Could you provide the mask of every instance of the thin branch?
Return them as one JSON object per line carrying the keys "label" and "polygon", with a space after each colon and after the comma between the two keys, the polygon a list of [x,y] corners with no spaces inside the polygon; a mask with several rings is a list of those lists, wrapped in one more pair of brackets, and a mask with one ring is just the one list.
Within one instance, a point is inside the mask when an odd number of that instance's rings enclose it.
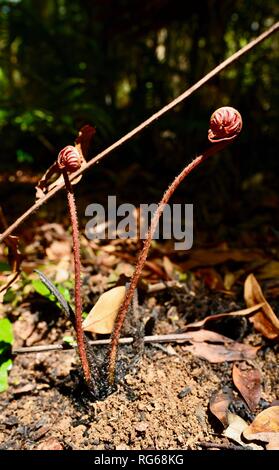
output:
{"label": "thin branch", "polygon": [[177,288],[181,289],[185,287],[185,286],[176,280],[171,280],[173,281],[168,281],[162,282],[164,281],[154,284],[149,284],[147,288],[147,293],[149,294],[157,292],[171,288]]}
{"label": "thin branch", "polygon": [[[72,175],[71,180],[75,178],[81,174],[114,150],[141,132],[147,127],[187,98],[200,88],[206,83],[246,53],[266,39],[279,29],[279,20],[271,27],[221,63],[201,79],[199,81],[157,112],[125,135],[113,144],[87,162],[85,166]],[[0,243],[46,202],[64,187],[64,184],[60,184],[39,200],[32,206],[0,235]]]}
{"label": "thin branch", "polygon": [[202,442],[198,442],[198,445],[204,448],[211,449],[216,449],[231,450],[235,450],[239,451],[239,450],[243,451],[248,450],[252,450],[254,449],[250,446],[249,445],[245,446],[238,445],[230,443],[222,443]]}
{"label": "thin branch", "polygon": [[[66,345],[60,344],[55,344],[53,345],[44,345],[28,347],[17,348],[12,351],[12,354],[15,355],[29,353],[33,353],[55,351],[72,351],[77,348]],[[191,336],[191,332],[185,332],[187,333],[175,334],[159,335],[145,336],[143,339],[144,343],[159,343],[184,342],[190,340]],[[103,340],[97,340],[89,341],[89,344],[93,346],[98,346],[109,345],[111,341],[110,339],[105,339]],[[119,343],[120,344],[124,345],[133,343],[134,339],[133,337],[129,337],[125,338],[120,338]]]}

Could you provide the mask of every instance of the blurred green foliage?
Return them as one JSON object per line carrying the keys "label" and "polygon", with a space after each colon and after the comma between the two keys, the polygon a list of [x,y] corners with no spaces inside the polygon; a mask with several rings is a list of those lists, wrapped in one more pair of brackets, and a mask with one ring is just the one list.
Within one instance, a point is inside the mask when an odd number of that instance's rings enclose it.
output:
{"label": "blurred green foliage", "polygon": [[11,322],[6,318],[1,318],[0,321],[0,393],[5,391],[8,387],[8,372],[12,365],[12,361],[10,355],[11,346],[13,342],[13,335]]}
{"label": "blurred green foliage", "polygon": [[[118,0],[75,0],[0,0],[0,45],[1,51],[0,74],[0,107],[1,167],[15,162],[44,167],[63,144],[72,142],[78,128],[87,121],[97,126],[96,148],[105,146],[176,96],[224,59],[275,22],[276,1],[255,0],[253,4],[239,0],[184,2],[177,0]],[[265,140],[265,154],[270,152],[278,138],[275,123],[275,100],[278,96],[278,72],[276,75],[276,57],[278,60],[278,42],[275,35],[209,83],[186,103],[164,118],[151,130],[147,130],[145,144],[148,154],[164,165],[171,154],[180,160],[187,146],[187,152],[195,149],[204,133],[210,113],[222,104],[231,104],[240,109],[250,133],[243,142],[251,153],[256,153],[259,145],[254,141],[260,133]],[[136,160],[142,158],[143,148],[135,142],[124,151]]]}
{"label": "blurred green foliage", "polygon": [[[57,306],[59,306],[59,302],[57,302],[55,297],[41,280],[37,279],[33,279],[35,280],[32,280],[32,287],[34,288],[35,292],[53,302],[56,302]],[[66,302],[71,303],[72,300],[69,288],[64,285],[61,284],[56,286],[58,290],[62,295],[64,298]],[[72,288],[73,287],[71,282],[70,281],[66,283],[64,283],[71,287]]]}

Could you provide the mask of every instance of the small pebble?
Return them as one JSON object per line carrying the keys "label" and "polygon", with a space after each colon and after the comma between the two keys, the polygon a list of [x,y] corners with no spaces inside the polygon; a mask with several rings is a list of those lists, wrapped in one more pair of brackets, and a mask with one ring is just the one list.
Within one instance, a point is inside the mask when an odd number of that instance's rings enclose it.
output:
{"label": "small pebble", "polygon": [[189,387],[185,387],[177,394],[179,395],[177,395],[179,399],[181,399],[188,395],[191,391],[191,388]]}

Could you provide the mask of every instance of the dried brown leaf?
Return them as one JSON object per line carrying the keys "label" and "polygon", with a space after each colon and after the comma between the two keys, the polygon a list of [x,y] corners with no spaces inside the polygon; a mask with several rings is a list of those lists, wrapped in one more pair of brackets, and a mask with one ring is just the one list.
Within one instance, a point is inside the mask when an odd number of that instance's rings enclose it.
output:
{"label": "dried brown leaf", "polygon": [[230,413],[228,413],[227,418],[228,416],[228,421],[229,425],[227,428],[223,433],[223,435],[233,440],[241,445],[244,445],[241,436],[243,432],[248,426],[248,424],[242,418],[237,415]]}
{"label": "dried brown leaf", "polygon": [[261,375],[259,370],[245,363],[242,363],[238,366],[234,363],[232,375],[234,384],[246,402],[252,412],[255,410],[258,404],[261,397]]}
{"label": "dried brown leaf", "polygon": [[[213,363],[228,361],[234,361],[248,359],[254,359],[259,348],[239,343],[227,337],[213,331],[202,329],[202,330],[187,332],[183,334],[183,342],[188,341],[193,344],[188,346],[183,346],[183,350],[189,351],[196,356],[204,358]],[[207,344],[209,343],[217,343],[215,344]]]}
{"label": "dried brown leaf", "polygon": [[256,260],[264,260],[264,254],[261,250],[251,249],[230,249],[226,244],[222,244],[222,245],[215,248],[207,249],[202,249],[190,250],[187,261],[180,264],[183,270],[190,270],[197,267],[204,266],[213,266],[224,263],[228,261],[245,262],[253,262]]}
{"label": "dried brown leaf", "polygon": [[13,272],[17,272],[20,270],[20,266],[22,259],[21,252],[20,254],[19,247],[19,237],[11,235],[9,235],[5,240],[5,242],[8,247],[8,260],[10,265]]}
{"label": "dried brown leaf", "polygon": [[71,246],[69,242],[67,240],[63,241],[58,241],[56,240],[52,242],[50,246],[46,248],[46,254],[49,260],[54,261],[65,260],[69,260],[71,253]]}
{"label": "dried brown leaf", "polygon": [[269,443],[266,449],[279,449],[279,406],[273,406],[266,409],[257,415],[253,422],[244,430],[243,434],[246,439],[250,441],[257,440]]}
{"label": "dried brown leaf", "polygon": [[175,266],[167,256],[164,256],[163,259],[163,267],[169,279],[172,280],[176,278],[175,272],[176,268]]}
{"label": "dried brown leaf", "polygon": [[212,363],[218,363],[228,361],[236,361],[248,359],[250,360],[255,359],[257,352],[259,348],[235,342],[230,342],[230,343],[222,345],[209,344],[205,343],[196,343],[192,345],[188,346],[184,346],[183,349],[190,352],[194,355],[201,358],[205,359]]}
{"label": "dried brown leaf", "polygon": [[211,321],[215,321],[224,318],[231,316],[231,317],[236,316],[245,316],[253,314],[261,308],[264,304],[265,303],[260,303],[249,308],[248,308],[237,311],[231,312],[212,315],[209,316],[200,321],[188,324],[184,329],[184,331],[189,329],[196,328],[200,328],[204,326],[207,323]]}
{"label": "dried brown leaf", "polygon": [[233,391],[229,390],[225,392],[221,390],[212,395],[209,402],[209,408],[212,414],[222,423],[224,427],[228,426],[228,408],[233,398],[232,392]]}
{"label": "dried brown leaf", "polygon": [[217,290],[222,291],[224,290],[224,285],[223,280],[219,273],[213,268],[208,267],[206,268],[199,268],[195,273],[196,276],[203,279],[204,284],[208,287],[213,290]]}
{"label": "dried brown leaf", "polygon": [[96,303],[86,318],[83,323],[83,327],[84,331],[88,331],[92,333],[105,334],[109,334],[112,332],[115,320],[120,307],[123,302],[125,295],[126,290],[124,286],[119,286],[113,288],[101,295]]}
{"label": "dried brown leaf", "polygon": [[257,277],[260,279],[278,279],[279,277],[279,261],[275,260],[271,260],[262,267],[261,267],[259,271],[257,271]]}
{"label": "dried brown leaf", "polygon": [[279,339],[279,320],[275,314],[271,307],[266,300],[264,296],[260,286],[253,274],[251,274],[245,279],[244,292],[244,296],[247,306],[251,307],[260,303],[263,303],[263,305],[258,313],[249,319],[256,329],[264,336],[270,339],[277,340]]}
{"label": "dried brown leaf", "polygon": [[221,344],[226,344],[235,343],[235,341],[227,337],[213,331],[208,330],[204,329],[200,329],[202,330],[188,332],[181,334],[182,339],[181,342],[189,341],[190,342],[197,342],[201,343],[205,342]]}
{"label": "dried brown leaf", "polygon": [[[242,435],[248,427],[248,425],[242,418],[237,415],[230,413],[228,413],[228,419],[229,425],[227,429],[223,432],[223,435],[230,439],[231,439],[236,442],[242,446],[247,446],[247,445],[242,439]],[[250,447],[255,450],[263,450],[263,447],[260,446],[255,444],[249,444],[249,448]]]}

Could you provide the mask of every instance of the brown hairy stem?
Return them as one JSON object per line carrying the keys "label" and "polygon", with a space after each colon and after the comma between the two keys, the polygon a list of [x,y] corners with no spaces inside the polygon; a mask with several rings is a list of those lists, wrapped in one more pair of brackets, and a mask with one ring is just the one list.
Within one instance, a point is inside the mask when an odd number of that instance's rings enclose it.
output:
{"label": "brown hairy stem", "polygon": [[[149,125],[171,110],[177,105],[186,99],[199,89],[211,79],[217,75],[223,70],[270,36],[279,29],[279,21],[247,44],[217,66],[196,83],[154,114],[107,148],[88,161],[86,165],[75,173],[71,179],[73,179],[80,175],[113,151],[145,129]],[[0,243],[26,220],[30,216],[65,186],[66,185],[61,184],[52,189],[51,191],[39,200],[32,206],[13,223],[0,235]]]}
{"label": "brown hairy stem", "polygon": [[164,194],[153,216],[142,250],[139,255],[134,273],[131,279],[131,282],[122,305],[118,313],[111,339],[111,343],[109,356],[108,373],[108,381],[111,386],[114,382],[115,378],[115,370],[118,346],[121,330],[130,304],[132,299],[143,268],[147,257],[148,253],[157,225],[166,205],[174,192],[187,175],[210,156],[214,154],[226,146],[230,142],[220,142],[212,146],[201,155],[196,157],[192,162],[187,165],[173,181]]}
{"label": "brown hairy stem", "polygon": [[62,173],[64,178],[66,190],[70,217],[72,229],[74,261],[75,281],[75,327],[77,339],[78,349],[83,371],[86,382],[90,385],[91,381],[91,374],[87,356],[82,325],[82,309],[81,286],[81,273],[80,250],[79,232],[78,223],[75,200],[72,186],[66,169],[62,169]]}

